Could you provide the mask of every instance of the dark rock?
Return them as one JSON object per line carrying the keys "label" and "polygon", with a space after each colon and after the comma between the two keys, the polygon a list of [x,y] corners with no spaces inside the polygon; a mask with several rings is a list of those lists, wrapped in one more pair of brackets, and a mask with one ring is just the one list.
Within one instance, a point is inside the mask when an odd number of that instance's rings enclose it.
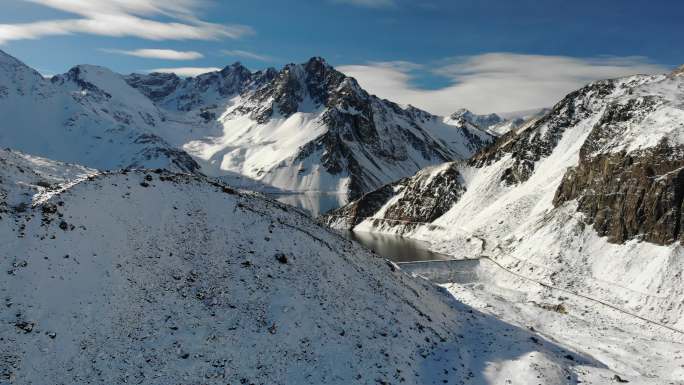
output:
{"label": "dark rock", "polygon": [[610,242],[619,243],[635,238],[662,245],[677,242],[684,243],[684,218],[682,214],[684,207],[684,146],[671,147],[665,142],[656,147],[629,154],[621,153],[609,153],[596,156],[589,156],[589,149],[596,144],[588,140],[583,149],[579,165],[567,171],[554,197],[554,204],[558,206],[570,200],[577,199],[579,211],[585,214],[585,221],[591,224],[600,235],[607,236]]}
{"label": "dark rock", "polygon": [[25,333],[27,334],[32,332],[35,326],[35,322],[25,321],[19,321],[15,323],[16,327],[21,330]]}
{"label": "dark rock", "polygon": [[286,264],[288,263],[288,259],[286,255],[282,253],[279,253],[275,255],[276,260],[280,263],[282,264]]}
{"label": "dark rock", "polygon": [[462,178],[455,163],[445,166],[437,166],[443,169],[428,168],[421,171],[413,177],[403,179],[395,183],[387,185],[370,193],[364,195],[359,199],[339,209],[333,211],[323,216],[323,221],[329,224],[335,224],[338,228],[342,223],[346,228],[351,229],[359,223],[372,216],[392,198],[398,194],[402,194],[395,204],[387,209],[382,219],[375,219],[378,225],[393,226],[402,226],[406,229],[410,229],[420,224],[434,221],[448,211],[460,198],[465,191]]}

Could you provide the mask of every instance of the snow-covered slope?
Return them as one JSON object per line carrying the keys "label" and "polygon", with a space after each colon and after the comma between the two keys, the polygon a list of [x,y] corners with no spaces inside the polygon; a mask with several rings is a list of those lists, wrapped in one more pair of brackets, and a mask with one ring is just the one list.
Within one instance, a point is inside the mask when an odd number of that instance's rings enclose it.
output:
{"label": "snow-covered slope", "polygon": [[14,152],[0,152],[3,165],[1,185],[5,191],[44,178],[62,187],[51,195],[28,199],[34,205],[0,214],[0,265],[5,274],[0,282],[0,382],[13,384],[64,383],[318,384],[383,383],[432,384],[486,383],[493,384],[574,384],[578,373],[592,373],[606,381],[613,375],[592,359],[559,347],[533,332],[501,322],[460,303],[432,284],[403,274],[397,267],[318,225],[298,211],[255,194],[239,192],[201,176],[154,171],[100,173]]}
{"label": "snow-covered slope", "polygon": [[412,107],[404,109],[393,103],[368,94],[354,80],[337,71],[320,58],[313,58],[306,63],[286,65],[280,72],[273,69],[252,73],[237,63],[221,71],[182,81],[170,74],[130,75],[126,80],[154,100],[172,116],[182,114],[203,117],[209,125],[203,132],[201,128],[190,136],[174,139],[176,144],[195,157],[206,174],[219,177],[228,173],[237,173],[286,190],[337,192],[355,196],[414,173],[422,167],[454,159],[465,159],[492,142],[493,136],[475,127],[463,127],[446,124],[441,118]]}
{"label": "snow-covered slope", "polygon": [[23,212],[33,205],[47,199],[54,194],[90,176],[95,175],[98,171],[74,164],[67,164],[25,154],[7,149],[0,149],[0,215],[16,212]]}
{"label": "snow-covered slope", "polygon": [[[328,217],[329,224],[344,227],[355,226],[355,230],[398,233],[427,240],[436,249],[461,258],[488,255],[514,271],[544,282],[597,298],[632,312],[684,330],[684,234],[683,230],[684,164],[684,76],[674,73],[654,76],[638,76],[595,82],[567,96],[543,117],[500,138],[494,146],[469,160],[426,171],[395,185],[390,194],[371,193]],[[443,210],[440,189],[450,186],[449,210]],[[430,190],[421,190],[422,180],[441,179]],[[436,219],[429,217],[436,209],[443,214]]]}
{"label": "snow-covered slope", "polygon": [[14,58],[0,51],[0,114],[3,118],[0,124],[0,145],[63,161],[83,164],[94,168],[109,169],[132,167],[160,167],[181,171],[193,171],[199,168],[193,159],[184,152],[175,148],[155,133],[156,126],[164,124],[164,119],[155,106],[144,96],[127,85],[121,76],[101,67],[79,66],[72,69],[66,74],[47,79]]}

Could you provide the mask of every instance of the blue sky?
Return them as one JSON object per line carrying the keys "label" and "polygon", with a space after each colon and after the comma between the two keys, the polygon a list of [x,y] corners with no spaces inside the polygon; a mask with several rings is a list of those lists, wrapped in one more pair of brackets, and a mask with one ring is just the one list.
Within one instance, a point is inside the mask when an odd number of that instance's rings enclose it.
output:
{"label": "blue sky", "polygon": [[0,21],[0,47],[45,74],[62,73],[73,65],[83,63],[103,65],[122,73],[162,70],[190,74],[221,67],[238,60],[252,69],[304,61],[312,56],[323,56],[332,64],[358,79],[363,86],[378,95],[443,114],[462,106],[481,112],[519,110],[543,106],[590,80],[639,72],[660,72],[668,70],[684,62],[684,22],[684,2],[672,0],[649,1],[623,0],[564,1],[552,0],[308,0],[286,1],[252,0],[4,0]]}

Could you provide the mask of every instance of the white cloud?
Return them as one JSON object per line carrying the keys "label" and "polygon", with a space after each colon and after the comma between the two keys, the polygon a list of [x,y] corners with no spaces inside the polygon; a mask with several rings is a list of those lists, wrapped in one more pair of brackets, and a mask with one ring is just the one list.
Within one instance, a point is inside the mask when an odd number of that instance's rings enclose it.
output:
{"label": "white cloud", "polygon": [[102,49],[101,51],[105,52],[145,58],[172,60],[190,60],[199,59],[205,57],[201,53],[194,51],[179,51],[167,49],[143,49],[131,50],[109,49]]}
{"label": "white cloud", "polygon": [[269,62],[274,60],[273,57],[242,50],[222,50],[221,53],[227,56],[243,58],[256,60],[258,61]]}
{"label": "white cloud", "polygon": [[184,77],[192,77],[206,73],[211,72],[219,71],[221,68],[213,67],[179,67],[175,68],[163,68],[151,69],[144,72],[151,73],[173,73],[179,76]]}
{"label": "white cloud", "polygon": [[[225,38],[237,38],[254,32],[251,28],[243,25],[223,25],[205,22],[195,16],[196,9],[207,1],[198,0],[24,0],[62,11],[80,16],[76,18],[49,20],[15,24],[0,24],[0,45],[12,40],[37,39],[46,36],[75,34],[79,33],[119,37],[137,37],[152,40],[164,40],[168,39],[181,40],[189,39],[206,40]],[[163,16],[172,20],[160,21],[149,18],[151,16]]]}
{"label": "white cloud", "polygon": [[[379,62],[362,65],[341,66],[338,70],[356,78],[363,87],[379,96],[404,104],[411,104],[435,113],[446,115],[461,107],[465,107],[479,113],[518,111],[551,106],[568,93],[593,80],[623,76],[638,73],[654,73],[667,72],[666,68],[651,63],[644,57],[615,57],[577,58],[561,56],[527,55],[507,53],[490,53],[479,55],[446,59],[431,68],[414,63],[402,62]],[[440,89],[424,89],[411,85],[418,71],[425,71],[448,78],[450,84]]]}
{"label": "white cloud", "polygon": [[340,3],[347,4],[364,7],[373,8],[380,8],[391,7],[396,5],[395,0],[332,0],[336,3]]}

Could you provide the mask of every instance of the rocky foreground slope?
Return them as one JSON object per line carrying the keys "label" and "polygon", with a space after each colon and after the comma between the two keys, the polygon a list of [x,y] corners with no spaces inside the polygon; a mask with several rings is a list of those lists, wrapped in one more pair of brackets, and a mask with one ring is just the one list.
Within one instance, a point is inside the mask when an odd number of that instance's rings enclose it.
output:
{"label": "rocky foreground slope", "polygon": [[[559,347],[532,332],[513,327],[455,301],[449,294],[425,281],[409,277],[392,264],[317,225],[299,211],[252,193],[240,192],[204,177],[160,171],[101,173],[11,151],[0,151],[0,181],[3,210],[0,214],[0,264],[4,275],[0,283],[0,382],[16,384],[57,383],[229,384],[373,384],[377,383],[444,384],[488,383],[501,384],[573,384],[579,372],[607,381],[614,375],[591,359]],[[8,196],[23,196],[22,207]]]}
{"label": "rocky foreground slope", "polygon": [[397,233],[430,241],[435,248],[463,258],[486,255],[496,258],[511,270],[556,286],[602,299],[629,311],[684,330],[684,248],[684,78],[680,71],[669,74],[652,76],[638,76],[594,82],[568,95],[544,116],[501,137],[495,145],[464,162],[457,162],[422,171],[415,176],[367,194],[324,219],[332,226],[367,231]]}
{"label": "rocky foreground slope", "polygon": [[335,192],[353,197],[414,173],[423,167],[470,156],[493,141],[494,136],[476,127],[448,123],[442,118],[412,107],[406,108],[366,93],[354,79],[337,71],[320,58],[314,58],[303,64],[288,64],[280,70],[270,69],[252,72],[238,63],[226,67],[222,70],[184,79],[172,74],[137,74],[122,76],[102,67],[82,65],[49,79],[0,50],[0,115],[7,118],[0,122],[0,144],[34,154],[105,170],[133,167],[164,168],[175,171],[199,173],[229,179],[237,175],[257,183],[286,190]]}

